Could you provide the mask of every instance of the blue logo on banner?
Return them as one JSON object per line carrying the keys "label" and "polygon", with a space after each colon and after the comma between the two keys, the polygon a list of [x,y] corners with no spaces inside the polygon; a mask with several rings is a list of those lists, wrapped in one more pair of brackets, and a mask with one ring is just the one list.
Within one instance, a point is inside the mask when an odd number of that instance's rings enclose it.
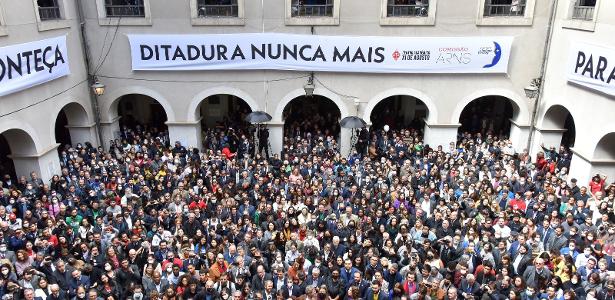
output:
{"label": "blue logo on banner", "polygon": [[482,67],[485,68],[490,68],[496,65],[500,61],[502,53],[501,47],[498,43],[494,41],[495,48],[494,51],[494,55],[493,59],[491,63],[484,66]]}

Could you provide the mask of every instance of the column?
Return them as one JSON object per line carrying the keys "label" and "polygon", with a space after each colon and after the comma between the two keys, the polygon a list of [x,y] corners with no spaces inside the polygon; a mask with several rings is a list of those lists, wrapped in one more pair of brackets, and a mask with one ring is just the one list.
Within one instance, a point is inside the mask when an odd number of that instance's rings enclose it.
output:
{"label": "column", "polygon": [[9,155],[9,158],[13,160],[17,176],[25,176],[30,179],[30,172],[36,172],[44,182],[48,182],[54,174],[61,174],[61,169],[57,149],[60,144],[53,144],[44,150],[36,154],[25,155],[21,154],[17,154]]}
{"label": "column", "polygon": [[102,133],[102,137],[103,141],[101,141],[104,149],[108,150],[110,146],[110,141],[116,139],[120,139],[120,130],[119,121],[121,117],[118,116],[113,119],[109,120],[101,120],[100,124]]}
{"label": "column", "polygon": [[283,148],[283,142],[284,132],[283,134],[284,127],[284,123],[277,123],[271,122],[266,124],[269,131],[270,154],[280,154]]}
{"label": "column", "polygon": [[69,130],[70,137],[73,144],[89,142],[94,146],[98,146],[97,139],[96,127],[94,123],[90,124],[82,125],[69,125],[64,126]]}
{"label": "column", "polygon": [[202,149],[202,139],[201,120],[200,117],[197,121],[185,122],[166,122],[169,132],[169,137],[171,146],[178,140],[184,147],[189,148],[189,147]]}
{"label": "column", "polygon": [[527,147],[528,138],[530,133],[530,125],[526,125],[517,123],[510,118],[511,126],[509,138],[516,152],[523,152]]}
{"label": "column", "polygon": [[579,186],[586,186],[589,182],[591,176],[592,168],[592,164],[588,158],[580,153],[577,149],[571,148],[572,153],[573,153],[568,176],[568,181],[573,178],[576,178]]}
{"label": "column", "polygon": [[429,124],[425,119],[424,136],[424,144],[429,146],[434,149],[441,145],[443,149],[449,149],[450,143],[456,143],[457,139],[458,128],[462,125],[460,124]]}
{"label": "column", "polygon": [[542,143],[547,148],[552,146],[558,149],[561,144],[562,136],[568,129],[552,129],[536,128],[533,140],[531,144],[531,154],[533,158],[538,152],[542,150],[540,146]]}

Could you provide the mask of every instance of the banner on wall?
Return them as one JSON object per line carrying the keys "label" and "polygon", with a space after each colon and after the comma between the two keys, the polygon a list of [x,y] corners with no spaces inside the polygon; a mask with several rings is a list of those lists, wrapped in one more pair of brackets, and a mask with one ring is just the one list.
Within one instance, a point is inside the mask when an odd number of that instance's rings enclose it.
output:
{"label": "banner on wall", "polygon": [[583,43],[573,43],[570,50],[567,74],[569,81],[607,94],[615,96],[615,48],[609,48]]}
{"label": "banner on wall", "polygon": [[0,47],[0,96],[2,96],[26,89],[70,74],[68,56],[66,42],[66,36],[62,36],[53,38],[32,42],[8,46],[4,47]]}
{"label": "banner on wall", "polygon": [[249,33],[244,34],[174,35],[127,35],[130,41],[133,70],[163,71],[180,70],[251,70],[256,69],[337,72],[391,73],[506,73],[514,37],[367,37],[329,36],[268,33]]}

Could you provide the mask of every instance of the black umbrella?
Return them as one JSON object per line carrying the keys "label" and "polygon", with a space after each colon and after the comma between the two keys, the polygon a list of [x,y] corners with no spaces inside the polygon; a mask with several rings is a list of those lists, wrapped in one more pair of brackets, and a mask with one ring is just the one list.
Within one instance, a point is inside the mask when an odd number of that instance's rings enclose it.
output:
{"label": "black umbrella", "polygon": [[267,113],[263,111],[256,111],[252,112],[246,116],[245,121],[254,124],[262,123],[271,121],[272,117]]}
{"label": "black umbrella", "polygon": [[367,126],[366,122],[362,119],[356,116],[350,116],[343,118],[340,122],[340,126],[344,128],[363,128]]}

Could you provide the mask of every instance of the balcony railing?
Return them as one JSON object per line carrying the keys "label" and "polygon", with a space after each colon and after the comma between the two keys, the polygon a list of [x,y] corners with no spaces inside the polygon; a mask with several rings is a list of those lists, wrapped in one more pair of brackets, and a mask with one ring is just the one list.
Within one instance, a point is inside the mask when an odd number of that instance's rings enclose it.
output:
{"label": "balcony railing", "polygon": [[525,3],[520,4],[485,4],[484,16],[523,16],[525,12],[525,7],[526,7]]}
{"label": "balcony railing", "polygon": [[573,11],[572,19],[584,20],[589,21],[593,20],[595,6],[583,6],[575,5]]}
{"label": "balcony railing", "polygon": [[387,7],[387,16],[390,17],[427,17],[429,8],[427,4],[411,5],[399,5],[389,4]]}
{"label": "balcony railing", "polygon": [[46,7],[39,7],[39,16],[41,21],[50,20],[57,20],[62,18],[61,15],[60,8],[57,6],[50,6]]}
{"label": "balcony railing", "polygon": [[333,17],[333,4],[312,5],[300,4],[293,4],[291,8],[292,17]]}
{"label": "balcony railing", "polygon": [[198,16],[201,17],[238,17],[238,5],[237,4],[233,5],[203,5],[199,6],[198,11]]}
{"label": "balcony railing", "polygon": [[107,4],[106,6],[105,4],[106,14],[109,17],[145,17],[145,10],[144,5],[136,4],[138,5],[111,5]]}

